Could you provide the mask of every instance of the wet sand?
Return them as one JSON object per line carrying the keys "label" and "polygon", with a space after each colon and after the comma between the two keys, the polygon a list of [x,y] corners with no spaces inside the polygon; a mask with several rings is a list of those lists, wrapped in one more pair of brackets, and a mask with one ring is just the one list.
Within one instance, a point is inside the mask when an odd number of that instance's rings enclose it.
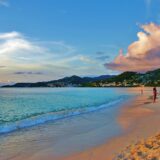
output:
{"label": "wet sand", "polygon": [[151,92],[151,91],[143,95],[137,97],[137,99],[127,104],[126,105],[121,111],[119,118],[118,116],[118,121],[122,127],[123,127],[125,132],[121,135],[115,138],[114,138],[102,145],[83,152],[71,155],[67,157],[60,159],[63,160],[111,160],[115,158],[125,147],[131,144],[135,144],[137,141],[142,140],[148,137],[156,135],[160,130],[160,124],[159,126],[160,118],[160,101],[155,102],[154,105],[150,96]]}
{"label": "wet sand", "polygon": [[[55,121],[50,121],[50,122],[35,126],[17,130],[18,131],[7,133],[9,134],[0,135],[0,160],[43,160],[45,159],[50,160],[54,159],[56,160],[60,157],[70,155],[74,153],[82,152],[100,145],[105,143],[110,138],[118,135],[122,132],[122,128],[120,126],[117,122],[117,118],[121,109],[123,105],[127,100],[132,98],[134,96],[128,96],[128,93],[126,89],[121,89],[117,89],[118,94],[123,95],[118,101],[112,101],[110,105],[107,103],[104,104],[102,109],[97,110],[88,113],[70,117]],[[104,89],[107,91],[110,91],[108,89]],[[124,100],[124,102],[121,101]]]}
{"label": "wet sand", "polygon": [[[135,99],[130,101],[122,107],[118,116],[117,115],[117,120],[120,125],[123,129],[123,134],[114,137],[109,140],[103,140],[103,144],[97,145],[93,147],[82,148],[82,151],[78,152],[72,152],[67,156],[60,155],[56,156],[53,151],[52,144],[48,144],[54,136],[47,137],[47,143],[44,143],[43,149],[40,148],[38,152],[38,150],[36,145],[31,146],[30,142],[28,148],[30,152],[26,152],[25,151],[23,155],[24,148],[20,153],[20,154],[9,158],[12,160],[46,160],[44,159],[51,160],[107,160],[111,160],[118,155],[121,151],[125,149],[128,145],[136,143],[138,141],[148,137],[156,135],[160,130],[160,124],[159,126],[160,118],[160,101],[157,101],[157,103],[153,104],[150,94],[152,93],[151,88],[144,92],[144,95],[140,95]],[[82,141],[90,135],[83,134],[83,140],[81,136],[80,138]],[[61,144],[63,145],[68,143],[68,150],[70,141],[65,141]],[[132,92],[137,92],[138,88],[129,90]],[[95,136],[95,140],[99,138]],[[90,143],[94,138],[90,139]],[[47,135],[50,133],[48,132],[45,134]],[[75,130],[71,131],[75,133]],[[87,138],[85,142],[88,142]],[[47,129],[46,131],[48,131],[48,127]],[[103,116],[103,110],[102,113]],[[86,117],[87,119],[87,114]],[[104,122],[104,117],[103,120]],[[104,129],[103,132],[104,134]],[[96,134],[97,136],[97,131]],[[67,149],[67,144],[66,147]]]}

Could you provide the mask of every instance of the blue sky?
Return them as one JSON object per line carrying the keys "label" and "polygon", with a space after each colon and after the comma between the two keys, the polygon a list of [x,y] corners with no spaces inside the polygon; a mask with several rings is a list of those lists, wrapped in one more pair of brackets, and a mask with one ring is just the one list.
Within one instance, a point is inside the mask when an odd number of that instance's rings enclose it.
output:
{"label": "blue sky", "polygon": [[123,48],[125,52],[129,45],[133,42],[137,40],[137,34],[140,30],[139,25],[153,22],[159,24],[160,20],[160,0],[0,0],[0,64],[0,72],[1,82],[9,82],[14,81],[18,82],[23,81],[38,81],[55,79],[75,74],[82,76],[109,74],[114,74],[118,72],[107,68],[103,65],[112,61],[117,55],[120,49]]}

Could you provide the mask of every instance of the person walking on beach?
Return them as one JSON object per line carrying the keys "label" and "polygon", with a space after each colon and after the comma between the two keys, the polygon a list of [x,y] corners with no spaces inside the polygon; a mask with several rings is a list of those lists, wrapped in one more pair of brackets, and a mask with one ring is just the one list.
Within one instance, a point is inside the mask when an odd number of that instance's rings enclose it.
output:
{"label": "person walking on beach", "polygon": [[144,87],[142,84],[141,89],[141,95],[143,95]]}
{"label": "person walking on beach", "polygon": [[155,86],[153,89],[153,103],[155,103],[157,98],[157,90]]}

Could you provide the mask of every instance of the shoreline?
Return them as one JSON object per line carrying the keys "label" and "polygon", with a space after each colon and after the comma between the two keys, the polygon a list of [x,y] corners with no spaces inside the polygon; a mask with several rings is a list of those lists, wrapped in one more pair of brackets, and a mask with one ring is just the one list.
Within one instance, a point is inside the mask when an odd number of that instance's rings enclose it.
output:
{"label": "shoreline", "polygon": [[[113,104],[112,103],[113,107],[106,107],[97,111],[86,114],[82,114],[78,116],[74,116],[69,118],[63,119],[59,121],[55,121],[55,123],[50,122],[43,125],[38,125],[34,127],[31,127],[15,131],[0,137],[1,144],[0,149],[2,151],[0,154],[0,159],[7,160],[7,159],[16,160],[33,160],[56,159],[75,153],[81,152],[100,145],[104,143],[108,139],[121,133],[121,129],[119,125],[116,120],[119,113],[120,109],[125,103],[129,98],[124,97],[124,101]],[[125,95],[128,97],[130,97],[125,91]],[[120,90],[119,92],[124,92]],[[91,98],[92,96],[88,97]],[[110,102],[113,103],[114,101]]]}
{"label": "shoreline", "polygon": [[[100,144],[99,144],[94,147],[92,146],[88,148],[84,148],[82,151],[78,152],[72,151],[72,152],[68,154],[68,153],[64,155],[57,155],[57,156],[53,153],[53,149],[51,148],[46,148],[46,150],[42,150],[41,152],[38,152],[29,156],[23,156],[23,159],[26,160],[42,160],[46,159],[51,160],[53,159],[58,160],[92,160],[103,160],[103,153],[104,155],[105,153],[104,158],[106,160],[106,152],[110,153],[113,147],[114,149],[114,147],[112,143],[116,138],[121,136],[124,135],[123,131],[117,134],[118,135],[113,135],[112,137],[108,139],[104,139],[104,141]],[[118,115],[121,114],[122,111],[126,109],[124,108],[128,108],[128,103],[134,102],[136,97],[134,97],[132,98],[127,100],[121,104],[120,105],[120,106],[117,117],[116,119],[120,118],[119,117]],[[109,145],[108,146],[106,149],[105,145]],[[97,154],[97,150],[99,153],[101,154]],[[107,155],[107,160],[109,160],[108,157]],[[17,160],[22,160],[20,159],[14,159]],[[100,152],[98,151],[100,148]],[[119,122],[118,119],[117,121]],[[94,154],[96,153],[97,155]],[[104,149],[103,147],[104,145]],[[137,94],[137,91],[136,92]]]}
{"label": "shoreline", "polygon": [[[79,116],[86,114],[88,114],[92,113],[97,112],[103,109],[107,109],[116,105],[119,103],[122,105],[121,103],[124,103],[121,101],[125,98],[124,97],[120,97],[120,98],[114,100],[107,103],[102,104],[98,106],[94,106],[90,107],[87,109],[80,108],[79,110],[74,110],[73,108],[71,113],[64,112],[66,111],[61,111],[50,113],[46,113],[43,115],[38,115],[31,119],[29,118],[18,121],[17,122],[16,124],[12,123],[11,123],[8,125],[0,126],[0,136],[3,135],[11,133],[18,131],[22,129],[26,129],[31,127],[35,127],[41,125],[43,125],[50,122],[56,122],[56,121],[68,118]],[[24,123],[27,122],[29,123]]]}
{"label": "shoreline", "polygon": [[160,130],[159,122],[160,120],[160,109],[159,105],[160,103],[158,100],[154,105],[152,102],[152,98],[151,100],[150,95],[140,95],[134,100],[132,100],[121,109],[120,114],[117,119],[119,123],[122,127],[124,129],[124,133],[116,137],[110,139],[109,141],[102,145],[95,147],[83,152],[75,154],[73,154],[67,157],[64,157],[57,160],[100,160],[112,160],[127,146],[131,144],[135,144],[137,141],[156,135]]}
{"label": "shoreline", "polygon": [[[52,160],[52,159],[57,160],[111,160],[129,145],[133,144],[142,139],[156,135],[160,128],[159,124],[160,118],[159,113],[160,115],[159,101],[155,104],[152,103],[152,99],[150,98],[151,88],[145,88],[146,92],[145,95],[138,95],[132,99],[125,100],[121,105],[115,119],[115,123],[111,121],[108,123],[105,122],[108,114],[110,117],[110,112],[103,113],[105,110],[100,111],[99,114],[94,113],[94,112],[90,115],[91,119],[86,115],[79,116],[75,119],[68,119],[68,122],[62,120],[62,122],[56,122],[64,125],[61,127],[67,127],[62,131],[66,131],[69,133],[60,132],[64,137],[58,145],[54,134],[55,130],[55,126],[51,123],[46,126],[39,126],[39,129],[34,132],[27,132],[23,135],[31,133],[35,135],[35,139],[31,137],[30,142],[23,144],[24,143],[19,143],[23,149],[19,148],[18,150],[12,151],[15,155],[10,157],[11,160],[45,160],[43,159]],[[114,126],[110,129],[114,128],[116,123],[117,123],[121,126],[122,132],[111,136],[107,141],[105,132],[106,133],[110,132],[110,130],[105,130],[106,125]],[[127,92],[135,93],[139,93],[137,88],[127,90]],[[57,154],[58,150],[64,150],[62,149],[68,150],[66,154],[62,151],[62,154]],[[41,135],[45,134],[47,130],[47,134],[44,136],[37,136],[37,132],[41,131]],[[77,150],[76,146],[74,142],[80,144],[80,150]],[[70,150],[69,146],[72,146],[73,150]],[[66,123],[70,125],[69,129]],[[61,131],[59,127],[57,131]],[[85,147],[86,143],[89,146]],[[75,130],[77,129],[79,128],[79,131]],[[97,143],[97,139],[100,143]],[[52,146],[56,144],[56,147]],[[29,147],[33,145],[35,147]],[[25,148],[28,148],[27,152]],[[81,125],[80,129],[78,126]],[[29,141],[28,137],[26,137]]]}

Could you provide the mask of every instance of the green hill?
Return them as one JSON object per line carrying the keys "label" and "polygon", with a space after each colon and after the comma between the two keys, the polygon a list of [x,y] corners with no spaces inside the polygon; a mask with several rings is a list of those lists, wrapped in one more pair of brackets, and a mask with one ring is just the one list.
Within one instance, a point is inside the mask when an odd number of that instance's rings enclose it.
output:
{"label": "green hill", "polygon": [[12,85],[2,86],[5,87],[134,87],[143,85],[146,86],[160,86],[160,69],[158,69],[156,70],[147,72],[143,74],[142,73],[130,72],[125,72],[121,74],[115,76],[111,75],[105,75],[97,77],[84,77],[74,76],[62,78],[62,79],[45,82],[29,83],[19,83]]}
{"label": "green hill", "polygon": [[97,82],[88,83],[88,86],[97,87],[131,87],[144,85],[145,86],[160,86],[160,69],[158,69],[156,70],[147,72],[143,74],[134,72],[125,72],[121,74],[110,78],[105,80],[95,81]]}
{"label": "green hill", "polygon": [[70,77],[66,77],[61,79],[49,81],[44,82],[28,83],[17,83],[13,85],[6,85],[1,87],[6,87],[33,87],[81,87],[85,86],[85,84],[94,82],[99,80],[103,80],[114,76],[108,75],[104,75],[96,77],[81,77],[74,75]]}

